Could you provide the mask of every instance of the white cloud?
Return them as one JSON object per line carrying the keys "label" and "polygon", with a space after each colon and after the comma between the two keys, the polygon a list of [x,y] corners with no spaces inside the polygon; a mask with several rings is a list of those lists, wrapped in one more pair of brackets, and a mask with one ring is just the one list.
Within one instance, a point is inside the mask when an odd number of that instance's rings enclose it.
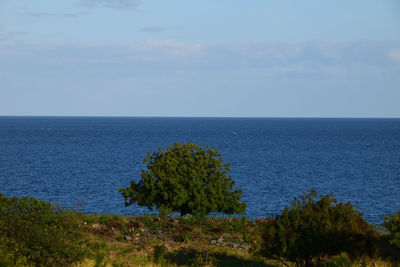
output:
{"label": "white cloud", "polygon": [[101,44],[95,45],[85,44],[38,46],[26,46],[14,49],[18,54],[22,51],[40,55],[41,60],[59,64],[63,63],[70,64],[76,63],[127,64],[138,66],[143,63],[147,66],[152,63],[166,68],[205,69],[211,70],[244,69],[264,70],[269,76],[290,77],[308,77],[322,75],[346,75],[346,71],[360,69],[359,74],[363,70],[378,72],[386,68],[397,67],[400,60],[400,42],[320,42],[289,44],[276,43],[254,44],[232,44],[213,46],[206,46],[195,43],[185,43],[170,39],[164,40],[148,39],[143,41],[129,44]]}
{"label": "white cloud", "polygon": [[[200,44],[179,42],[175,40],[147,40],[130,44],[114,44],[36,45],[18,44],[0,45],[0,74],[3,87],[12,92],[27,92],[45,107],[49,103],[58,103],[48,107],[43,114],[71,114],[70,106],[64,99],[69,97],[69,103],[80,103],[75,114],[82,115],[88,106],[95,108],[94,115],[104,114],[108,112],[100,98],[98,105],[94,103],[92,95],[101,91],[115,105],[108,111],[115,112],[106,115],[140,114],[146,115],[162,112],[158,114],[188,114],[183,111],[176,113],[170,107],[180,107],[200,115],[220,114],[221,103],[232,112],[227,115],[263,115],[295,116],[315,114],[331,116],[364,114],[364,116],[392,116],[399,113],[398,101],[399,97],[399,65],[398,61],[400,42],[343,42],[339,43],[323,42],[288,44],[230,44],[215,46],[205,46]],[[304,106],[288,114],[282,107],[291,105],[285,101],[289,99],[294,106],[304,100]],[[7,114],[17,107],[29,113],[33,112],[23,104],[15,102],[7,109],[3,107]],[[301,109],[314,106],[319,113],[302,113]],[[204,103],[215,108],[208,113],[204,114]],[[357,105],[362,106],[364,113],[352,113]],[[235,107],[241,107],[243,102],[248,103],[247,111]],[[132,113],[123,113],[119,107],[125,107]],[[31,99],[20,93],[19,99]],[[83,102],[79,92],[88,97]],[[269,106],[277,108],[268,114]],[[36,93],[37,88],[42,88],[40,93]],[[306,99],[319,99],[314,102]],[[374,106],[380,102],[385,105]],[[345,113],[336,113],[344,109]],[[180,103],[187,103],[184,108]],[[384,106],[386,113],[381,111]],[[152,110],[156,106],[158,111]],[[64,93],[61,88],[66,88]]]}
{"label": "white cloud", "polygon": [[[15,38],[19,36],[26,35],[28,34],[28,32],[20,31],[9,32],[4,30],[2,27],[2,25],[0,25],[0,45],[2,42],[6,42],[11,40],[15,40]],[[1,49],[0,51],[1,53]]]}
{"label": "white cloud", "polygon": [[[98,44],[79,44],[57,45],[19,45],[15,46],[11,45],[0,47],[0,54],[14,55],[18,54],[23,55],[27,58],[34,57],[39,57],[41,62],[45,64],[98,64],[103,65],[124,64],[136,66],[155,64],[159,66],[186,66],[193,63],[193,60],[202,55],[204,47],[199,44],[188,44],[171,40],[160,40],[148,39],[141,42],[126,44],[110,44],[106,45]],[[19,60],[25,60],[21,56]]]}
{"label": "white cloud", "polygon": [[390,58],[394,59],[396,61],[400,62],[400,48],[395,49],[391,50],[390,50],[388,54]]}
{"label": "white cloud", "polygon": [[26,12],[28,13],[24,13],[24,15],[35,17],[46,17],[55,15],[54,13],[42,12]]}
{"label": "white cloud", "polygon": [[6,38],[4,34],[2,25],[0,23],[0,42],[4,41]]}
{"label": "white cloud", "polygon": [[160,26],[154,25],[150,26],[149,26],[141,28],[140,30],[144,32],[159,32],[164,31],[164,28]]}
{"label": "white cloud", "polygon": [[175,48],[184,46],[184,44],[182,43],[171,40],[161,40],[147,39],[139,44],[139,47],[146,49],[163,48]]}
{"label": "white cloud", "polygon": [[141,1],[137,0],[80,0],[80,4],[79,5],[89,8],[105,7],[124,10],[133,10],[137,8],[141,3]]}
{"label": "white cloud", "polygon": [[40,12],[28,12],[22,13],[27,16],[34,17],[38,18],[55,16],[67,18],[74,18],[85,15],[89,14],[89,12],[85,11],[81,11],[83,12],[69,13],[58,13]]}

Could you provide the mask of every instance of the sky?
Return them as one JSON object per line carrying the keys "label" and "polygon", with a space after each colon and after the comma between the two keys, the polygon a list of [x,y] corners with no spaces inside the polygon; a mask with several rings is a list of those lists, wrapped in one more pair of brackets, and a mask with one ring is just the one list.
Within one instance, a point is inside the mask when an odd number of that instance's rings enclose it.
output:
{"label": "sky", "polygon": [[0,0],[0,116],[149,116],[206,117],[377,117],[400,118],[400,1],[396,0],[221,0],[27,0]]}

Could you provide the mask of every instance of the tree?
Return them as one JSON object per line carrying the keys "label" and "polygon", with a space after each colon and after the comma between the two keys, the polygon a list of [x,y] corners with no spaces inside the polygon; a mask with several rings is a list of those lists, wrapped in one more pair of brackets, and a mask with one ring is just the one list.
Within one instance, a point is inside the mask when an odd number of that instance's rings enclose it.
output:
{"label": "tree", "polygon": [[192,142],[180,144],[175,142],[172,146],[168,146],[164,152],[159,148],[158,152],[149,153],[142,163],[146,163],[147,169],[141,172],[141,179],[137,184],[132,180],[129,187],[120,189],[125,201],[126,206],[136,203],[141,206],[146,206],[151,210],[155,205],[158,210],[163,213],[178,212],[183,216],[187,214],[204,216],[212,212],[221,212],[226,214],[243,213],[246,207],[246,203],[240,203],[242,190],[232,190],[235,183],[228,174],[230,170],[230,164],[222,164],[221,154],[217,151],[207,146],[204,148],[200,147],[198,143],[193,144]]}
{"label": "tree", "polygon": [[297,266],[311,266],[314,264],[320,265],[324,257],[337,255],[342,252],[346,252],[353,257],[358,257],[364,255],[374,257],[376,252],[376,242],[377,238],[376,231],[362,218],[362,214],[353,207],[350,202],[346,203],[338,203],[338,201],[332,198],[332,194],[322,196],[318,196],[316,191],[312,190],[310,193],[302,195],[299,199],[295,198],[289,207],[285,207],[282,214],[271,220],[267,224],[262,237],[263,241],[263,247],[261,251],[265,256],[281,260],[284,264],[284,260],[295,262]]}
{"label": "tree", "polygon": [[18,198],[8,198],[0,193],[0,266],[68,266],[83,261],[87,254],[87,250],[85,246],[86,241],[83,224],[77,213],[59,206],[55,206],[47,202],[28,197]]}
{"label": "tree", "polygon": [[391,234],[390,243],[395,246],[399,248],[400,248],[400,208],[395,214],[391,215],[384,216],[384,226]]}

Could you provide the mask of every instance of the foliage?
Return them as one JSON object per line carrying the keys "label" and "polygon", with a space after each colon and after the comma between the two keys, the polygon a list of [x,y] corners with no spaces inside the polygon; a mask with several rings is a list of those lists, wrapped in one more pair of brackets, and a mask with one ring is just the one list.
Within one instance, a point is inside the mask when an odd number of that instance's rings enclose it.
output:
{"label": "foliage", "polygon": [[350,256],[357,257],[364,255],[374,257],[376,252],[375,247],[377,234],[373,228],[362,218],[362,214],[355,209],[350,203],[339,203],[329,194],[325,196],[318,196],[314,190],[309,193],[302,195],[299,199],[295,198],[290,207],[286,207],[281,214],[267,224],[263,236],[263,247],[261,252],[266,256],[283,261],[285,260],[295,262],[297,266],[310,266],[316,261],[321,263],[323,257],[337,255],[341,252],[347,252]]}
{"label": "foliage", "polygon": [[153,257],[155,262],[159,264],[162,263],[164,263],[166,261],[165,258],[166,254],[167,256],[168,251],[165,245],[156,245],[155,247],[154,245]]}
{"label": "foliage", "polygon": [[391,234],[391,236],[390,243],[395,246],[399,248],[400,248],[400,209],[398,212],[393,215],[384,216],[384,226]]}
{"label": "foliage", "polygon": [[207,146],[204,148],[200,147],[198,143],[194,144],[190,142],[185,144],[174,143],[172,146],[168,146],[164,152],[159,148],[158,152],[151,154],[149,152],[143,162],[147,164],[147,171],[142,171],[141,176],[141,180],[137,183],[131,181],[130,186],[125,189],[121,188],[120,190],[127,206],[136,203],[141,206],[147,206],[150,210],[154,205],[161,213],[178,212],[183,216],[187,214],[198,215],[203,216],[212,212],[220,212],[228,214],[241,213],[245,210],[247,204],[239,202],[241,195],[241,190],[233,190],[234,182],[228,174],[231,165],[222,163],[221,154],[217,151]]}
{"label": "foliage", "polygon": [[94,267],[100,267],[107,266],[108,260],[107,254],[108,255],[109,254],[109,250],[107,244],[104,242],[94,242],[89,245],[90,253],[89,251],[89,256],[94,259]]}
{"label": "foliage", "polygon": [[84,234],[81,221],[76,213],[40,200],[33,198],[25,197],[20,199],[16,198],[7,198],[0,193],[0,237],[1,253],[7,255],[9,260],[15,264],[42,266],[69,265],[83,260],[86,254],[86,249],[82,245],[84,241]]}
{"label": "foliage", "polygon": [[202,266],[215,266],[216,262],[216,257],[214,256],[212,251],[208,250],[204,250],[199,253],[198,254],[191,262],[191,266],[195,267]]}
{"label": "foliage", "polygon": [[99,223],[103,223],[104,225],[104,223],[115,222],[120,222],[122,221],[122,217],[119,215],[101,215],[99,218]]}
{"label": "foliage", "polygon": [[223,227],[224,227],[226,231],[228,231],[232,233],[236,233],[245,234],[247,230],[247,226],[248,222],[247,217],[241,217],[240,219],[234,218],[223,219]]}
{"label": "foliage", "polygon": [[339,256],[335,257],[330,261],[326,262],[324,262],[323,267],[347,267],[352,266],[352,262],[351,260],[346,253],[342,252]]}

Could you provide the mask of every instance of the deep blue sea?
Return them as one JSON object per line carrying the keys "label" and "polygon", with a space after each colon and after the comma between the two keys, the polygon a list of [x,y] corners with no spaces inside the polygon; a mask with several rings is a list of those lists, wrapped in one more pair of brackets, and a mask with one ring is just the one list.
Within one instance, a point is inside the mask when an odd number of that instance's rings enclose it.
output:
{"label": "deep blue sea", "polygon": [[382,215],[395,212],[400,205],[400,119],[284,119],[262,118],[140,118],[88,117],[0,117],[0,192],[9,196],[30,196],[80,210],[89,213],[113,213],[131,215],[157,212],[136,206],[125,207],[118,189],[129,185],[130,180],[139,181],[146,152],[156,151],[159,147],[163,149],[174,142],[199,142],[201,146],[209,145],[220,151],[224,162],[231,164],[231,176],[236,182],[236,187],[243,190],[242,198],[248,205],[245,215],[251,218],[264,218],[278,213],[295,197],[312,188],[323,194],[333,192],[335,198],[341,201],[350,201],[360,209],[369,222],[380,223]]}

